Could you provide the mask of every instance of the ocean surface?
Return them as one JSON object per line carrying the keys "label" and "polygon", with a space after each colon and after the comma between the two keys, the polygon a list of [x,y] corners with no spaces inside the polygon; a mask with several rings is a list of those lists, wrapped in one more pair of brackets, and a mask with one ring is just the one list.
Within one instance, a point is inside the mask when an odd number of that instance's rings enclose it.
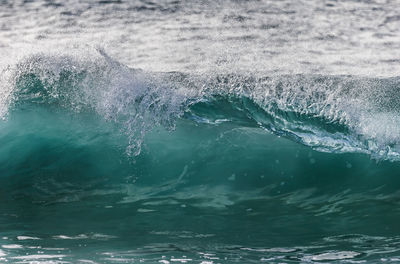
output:
{"label": "ocean surface", "polygon": [[400,2],[395,0],[317,0],[181,1],[177,0],[25,1],[0,0],[0,263],[92,263],[196,263],[200,264],[243,263],[400,263]]}

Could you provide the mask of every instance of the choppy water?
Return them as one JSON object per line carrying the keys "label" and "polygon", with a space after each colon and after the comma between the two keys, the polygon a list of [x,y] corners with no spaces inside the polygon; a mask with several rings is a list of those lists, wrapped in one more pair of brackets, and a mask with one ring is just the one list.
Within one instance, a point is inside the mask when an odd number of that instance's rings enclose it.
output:
{"label": "choppy water", "polygon": [[20,2],[0,1],[0,262],[15,263],[203,263],[355,263],[400,262],[400,181],[399,177],[400,165],[400,48],[400,4],[396,1],[157,1],[26,1]]}

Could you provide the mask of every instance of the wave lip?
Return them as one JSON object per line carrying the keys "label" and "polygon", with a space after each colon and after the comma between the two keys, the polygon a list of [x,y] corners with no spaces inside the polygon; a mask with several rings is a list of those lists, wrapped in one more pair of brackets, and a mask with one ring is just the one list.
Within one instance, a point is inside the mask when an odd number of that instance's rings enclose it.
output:
{"label": "wave lip", "polygon": [[[400,125],[400,109],[398,89],[400,82],[400,78],[378,79],[368,79],[351,76],[313,76],[294,75],[290,76],[254,77],[229,76],[217,77],[217,81],[213,82],[209,91],[211,95],[207,104],[199,108],[203,113],[195,114],[196,120],[212,123],[221,120],[234,119],[242,113],[242,120],[249,119],[261,127],[280,136],[284,136],[319,151],[338,153],[356,152],[368,154],[377,159],[398,160],[400,151],[400,135],[397,131]],[[232,111],[228,113],[223,109],[219,109],[218,104],[223,108],[229,104]],[[211,115],[218,115],[218,120]],[[207,113],[215,109],[215,113]],[[216,93],[214,87],[218,87]]]}

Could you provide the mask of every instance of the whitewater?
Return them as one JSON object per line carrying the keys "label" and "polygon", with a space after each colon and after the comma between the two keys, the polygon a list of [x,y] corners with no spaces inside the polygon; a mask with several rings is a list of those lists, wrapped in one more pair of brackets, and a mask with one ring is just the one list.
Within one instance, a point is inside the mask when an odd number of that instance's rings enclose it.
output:
{"label": "whitewater", "polygon": [[373,263],[381,262],[398,263],[400,258],[399,200],[400,142],[400,16],[400,4],[396,1],[154,1],[4,1],[0,2],[0,262],[11,263]]}

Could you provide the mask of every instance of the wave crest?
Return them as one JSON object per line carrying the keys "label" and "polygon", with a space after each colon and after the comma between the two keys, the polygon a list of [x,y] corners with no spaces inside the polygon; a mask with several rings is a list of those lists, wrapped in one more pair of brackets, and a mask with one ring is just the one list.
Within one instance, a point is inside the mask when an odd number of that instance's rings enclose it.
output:
{"label": "wave crest", "polygon": [[63,55],[35,54],[26,58],[4,71],[1,77],[4,81],[1,93],[0,109],[2,117],[13,109],[29,104],[42,104],[66,108],[76,112],[87,111],[95,113],[108,120],[117,124],[130,140],[127,149],[128,155],[139,155],[144,136],[148,131],[158,126],[173,128],[179,118],[189,119],[195,122],[217,125],[223,122],[230,122],[237,126],[258,126],[280,136],[284,136],[320,151],[337,153],[350,152],[368,153],[374,158],[396,160],[400,159],[400,123],[399,78],[375,79],[362,78],[351,76],[313,76],[295,75],[265,76],[233,74],[227,75],[219,75],[208,73],[201,75],[192,75],[180,73],[151,73],[130,68],[112,59],[101,49]]}

